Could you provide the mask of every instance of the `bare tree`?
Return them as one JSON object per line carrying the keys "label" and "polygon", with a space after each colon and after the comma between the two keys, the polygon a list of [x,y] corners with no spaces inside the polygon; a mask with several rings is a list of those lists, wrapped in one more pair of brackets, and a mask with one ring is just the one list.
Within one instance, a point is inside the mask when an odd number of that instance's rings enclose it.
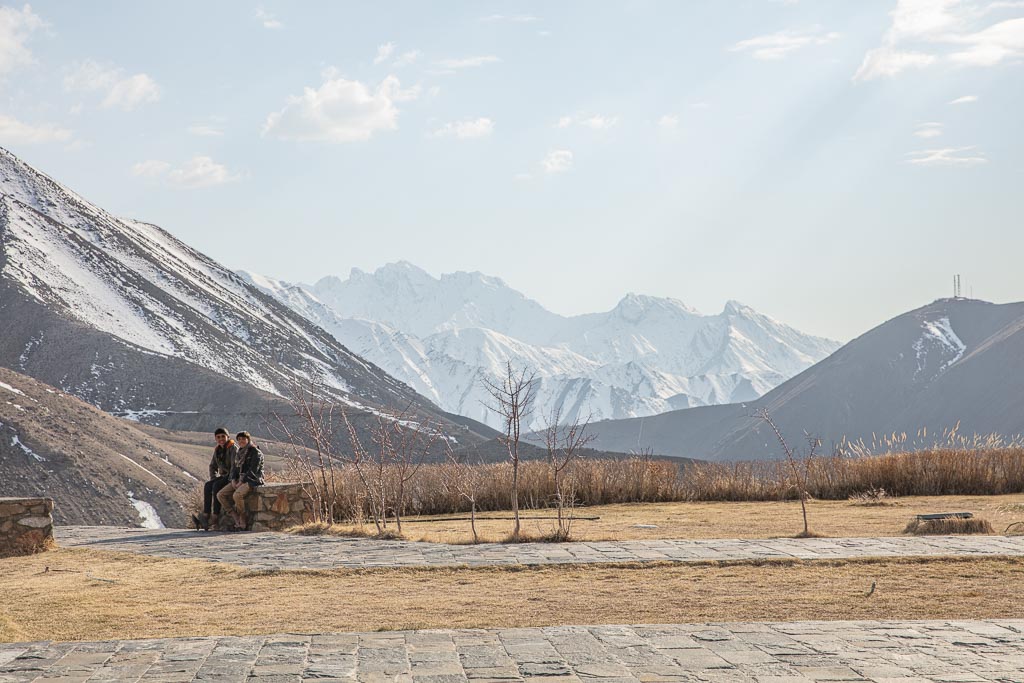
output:
{"label": "bare tree", "polygon": [[523,423],[528,424],[528,419],[531,413],[536,390],[536,373],[523,369],[517,372],[513,367],[512,362],[507,361],[505,375],[499,380],[484,377],[483,384],[490,397],[490,403],[486,406],[502,418],[502,434],[498,439],[505,445],[513,470],[511,500],[514,522],[512,538],[518,540],[521,528],[519,509],[519,470],[520,458],[519,447]]}
{"label": "bare tree", "polygon": [[[572,511],[575,506],[574,465],[581,456],[583,450],[594,437],[586,434],[589,424],[589,417],[582,421],[578,415],[569,423],[561,425],[561,406],[553,410],[544,431],[545,444],[548,463],[554,482],[558,526],[556,536],[558,540],[568,540],[574,518]],[[570,510],[567,517],[566,509]]]}
{"label": "bare tree", "polygon": [[407,496],[407,486],[415,477],[425,459],[430,453],[434,445],[444,435],[427,420],[419,423],[413,420],[408,409],[393,417],[378,416],[375,438],[380,449],[381,481],[387,481],[386,486],[382,490],[382,496],[390,497],[391,507],[394,515],[398,533],[402,532],[402,515],[405,509]]}
{"label": "bare tree", "polygon": [[470,524],[474,545],[480,541],[475,527],[478,495],[483,488],[489,477],[488,471],[478,463],[470,463],[464,459],[460,460],[448,444],[446,448],[446,460],[442,465],[442,485],[446,493],[453,493],[467,501],[470,506]]}
{"label": "bare tree", "polygon": [[365,494],[370,514],[374,522],[378,535],[383,534],[386,522],[385,518],[386,510],[386,488],[384,480],[384,462],[382,457],[374,457],[363,445],[356,428],[349,416],[348,412],[343,409],[342,415],[348,436],[350,449],[349,453],[341,455],[343,459],[352,466],[363,489]]}
{"label": "bare tree", "polygon": [[774,433],[782,447],[786,457],[787,466],[799,494],[804,528],[801,537],[808,537],[812,535],[809,527],[807,509],[807,502],[809,495],[807,488],[808,469],[810,461],[814,458],[816,449],[820,446],[821,440],[805,432],[809,451],[805,457],[796,453],[788,444],[766,408],[757,412],[757,418],[765,422]]}
{"label": "bare tree", "polygon": [[269,424],[271,434],[278,440],[287,444],[287,457],[289,465],[299,476],[306,494],[314,502],[314,521],[333,524],[335,520],[337,493],[336,473],[341,464],[335,451],[334,403],[324,398],[315,379],[311,379],[308,385],[295,384],[291,389],[289,399],[292,416],[285,416],[275,413]]}

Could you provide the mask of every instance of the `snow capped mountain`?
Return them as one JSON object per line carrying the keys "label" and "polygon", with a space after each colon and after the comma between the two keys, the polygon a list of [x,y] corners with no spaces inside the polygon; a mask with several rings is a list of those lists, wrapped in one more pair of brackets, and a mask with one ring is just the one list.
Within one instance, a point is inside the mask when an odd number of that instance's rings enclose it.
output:
{"label": "snow capped mountain", "polygon": [[304,288],[344,317],[374,320],[420,337],[450,329],[483,328],[506,334],[527,330],[543,330],[545,326],[562,319],[506,285],[502,280],[479,273],[458,272],[435,278],[407,261],[384,265],[372,274],[354,268],[346,281],[330,275]]}
{"label": "snow capped mountain", "polygon": [[240,276],[333,334],[344,345],[383,368],[447,410],[497,427],[498,418],[486,409],[487,397],[481,379],[500,376],[507,361],[537,372],[539,384],[532,426],[537,429],[557,408],[564,416],[589,415],[595,420],[650,415],[680,408],[752,400],[830,354],[840,344],[799,332],[736,302],[729,302],[719,315],[704,315],[677,300],[628,294],[609,312],[566,317],[552,313],[496,278],[477,273],[458,272],[435,278],[410,263],[389,264],[370,274],[354,268],[348,280],[327,276],[313,285],[295,285],[248,273]]}
{"label": "snow capped mountain", "polygon": [[0,314],[5,330],[0,342],[0,363],[55,385],[112,413],[142,415],[198,414],[193,420],[220,421],[227,414],[266,412],[270,398],[286,396],[293,385],[315,375],[332,397],[360,409],[375,410],[374,406],[403,407],[412,402],[430,413],[436,410],[395,379],[342,346],[335,337],[310,322],[314,316],[302,311],[303,301],[291,301],[281,292],[270,298],[227,269],[152,224],[114,217],[0,148]]}

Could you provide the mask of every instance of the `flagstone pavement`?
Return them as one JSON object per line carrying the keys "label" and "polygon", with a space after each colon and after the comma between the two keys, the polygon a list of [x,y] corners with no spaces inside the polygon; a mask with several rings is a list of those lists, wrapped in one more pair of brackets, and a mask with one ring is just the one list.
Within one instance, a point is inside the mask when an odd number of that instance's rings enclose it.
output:
{"label": "flagstone pavement", "polygon": [[58,527],[55,532],[59,545],[128,552],[168,558],[193,559],[229,563],[255,569],[309,569],[385,567],[539,565],[644,562],[690,562],[774,559],[828,559],[885,557],[967,556],[1024,556],[1024,536],[952,536],[743,540],[739,539],[687,540],[643,540],[637,541],[461,545],[297,535],[278,533],[220,533],[173,529],[137,529],[110,527]]}
{"label": "flagstone pavement", "polygon": [[196,638],[69,643],[0,644],[0,683],[112,681],[250,681],[266,683],[343,681],[433,683],[482,683],[486,681],[578,681],[634,683],[644,681],[794,683],[816,681],[871,681],[877,683],[1024,681],[1024,620],[995,621],[724,623],[648,626],[576,626],[483,630],[435,630],[396,632]]}

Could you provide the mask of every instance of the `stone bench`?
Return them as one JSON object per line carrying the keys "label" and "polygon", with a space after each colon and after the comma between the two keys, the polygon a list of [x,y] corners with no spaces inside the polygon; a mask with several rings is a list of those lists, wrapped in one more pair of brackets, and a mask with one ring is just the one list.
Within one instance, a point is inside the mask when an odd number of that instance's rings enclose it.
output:
{"label": "stone bench", "polygon": [[49,498],[26,498],[0,497],[0,557],[31,554],[48,549],[53,546],[53,522],[52,518],[53,500]]}
{"label": "stone bench", "polygon": [[[312,521],[314,517],[313,502],[304,492],[302,483],[295,482],[265,483],[246,497],[246,510],[247,530],[256,531],[278,531]],[[225,514],[221,516],[220,524],[221,530],[230,526],[230,516]]]}

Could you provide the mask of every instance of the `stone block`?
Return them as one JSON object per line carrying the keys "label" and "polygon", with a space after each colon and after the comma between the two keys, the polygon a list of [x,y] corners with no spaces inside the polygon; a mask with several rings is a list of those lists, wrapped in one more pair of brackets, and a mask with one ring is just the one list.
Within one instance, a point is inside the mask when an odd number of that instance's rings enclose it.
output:
{"label": "stone block", "polygon": [[282,514],[286,514],[290,511],[288,495],[284,493],[280,493],[276,497],[271,508],[275,513]]}
{"label": "stone block", "polygon": [[52,503],[51,499],[35,498],[16,499],[12,498],[0,498],[0,557],[7,556],[29,554],[45,550],[53,545],[53,522],[50,514]]}
{"label": "stone block", "polygon": [[52,527],[52,518],[48,516],[44,517],[38,517],[32,516],[30,517],[25,517],[17,520],[17,524],[28,527],[39,528]]}

